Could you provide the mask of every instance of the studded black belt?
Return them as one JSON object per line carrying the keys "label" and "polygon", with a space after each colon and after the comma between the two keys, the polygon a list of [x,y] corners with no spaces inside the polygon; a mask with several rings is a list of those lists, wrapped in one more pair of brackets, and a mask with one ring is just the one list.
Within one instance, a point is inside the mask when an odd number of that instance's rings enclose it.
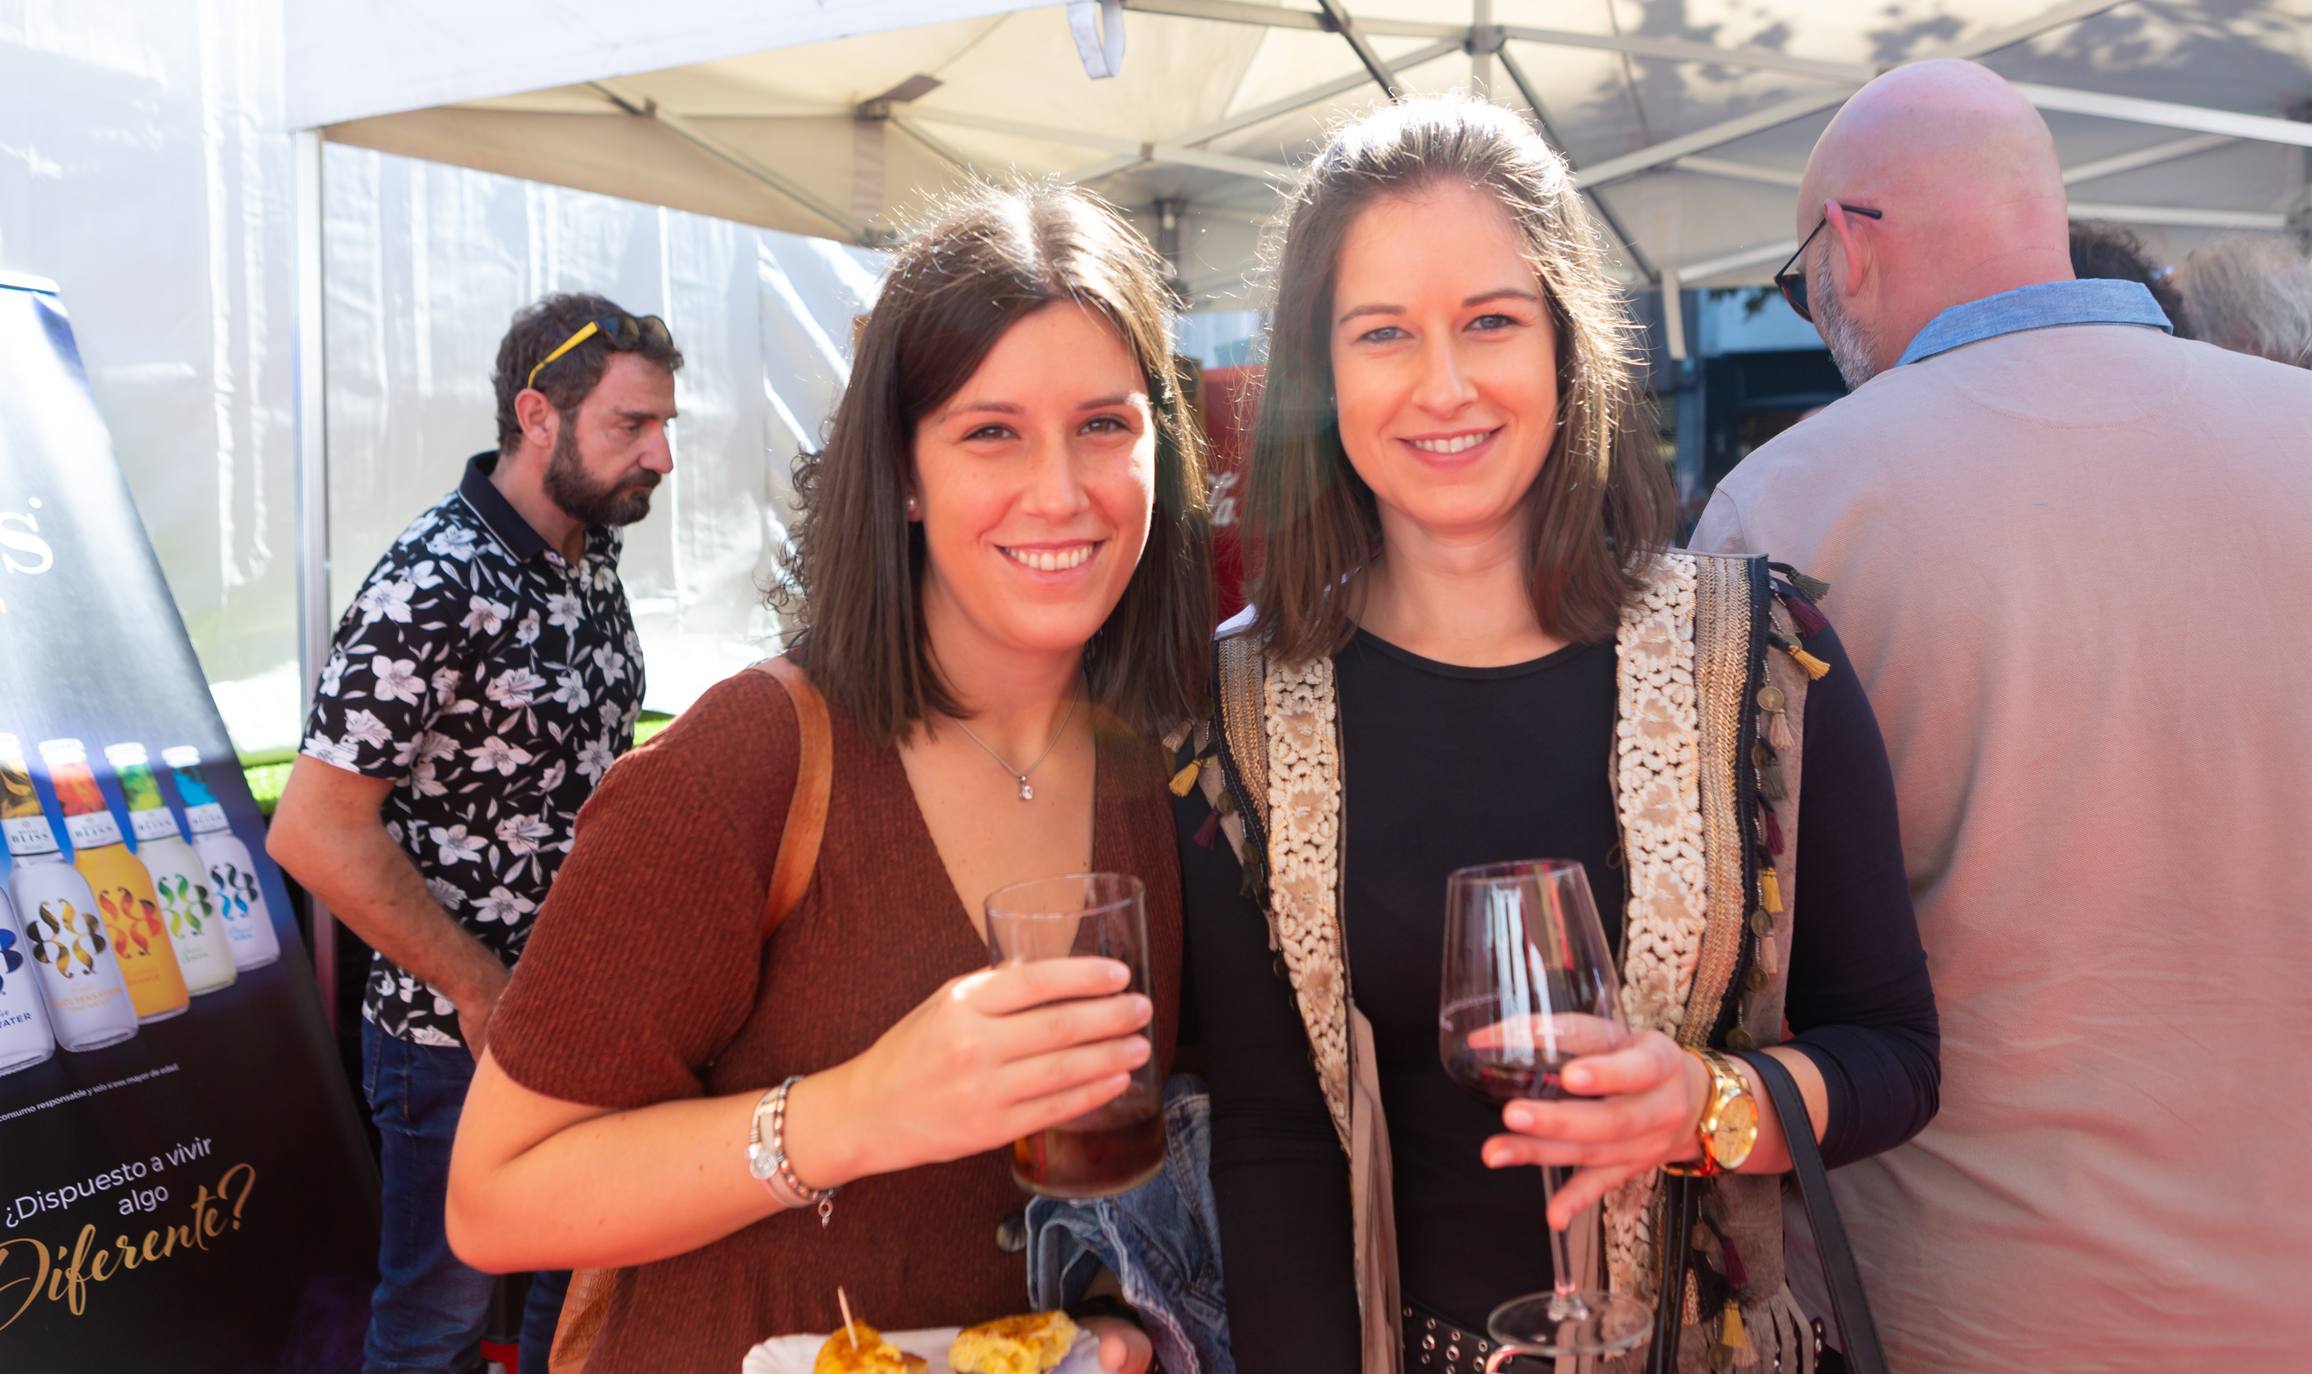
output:
{"label": "studded black belt", "polygon": [[[1406,1374],[1489,1374],[1488,1361],[1496,1355],[1500,1346],[1489,1334],[1470,1331],[1418,1304],[1402,1307]],[[1512,1356],[1490,1369],[1508,1374],[1526,1374],[1551,1369],[1551,1362],[1537,1357]]]}

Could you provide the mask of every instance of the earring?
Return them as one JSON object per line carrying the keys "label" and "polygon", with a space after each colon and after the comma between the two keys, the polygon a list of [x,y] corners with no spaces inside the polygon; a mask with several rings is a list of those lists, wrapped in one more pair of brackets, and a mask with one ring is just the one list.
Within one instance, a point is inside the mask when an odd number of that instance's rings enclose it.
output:
{"label": "earring", "polygon": [[919,504],[917,498],[910,496],[906,502],[906,511],[909,518],[916,518],[919,514]]}

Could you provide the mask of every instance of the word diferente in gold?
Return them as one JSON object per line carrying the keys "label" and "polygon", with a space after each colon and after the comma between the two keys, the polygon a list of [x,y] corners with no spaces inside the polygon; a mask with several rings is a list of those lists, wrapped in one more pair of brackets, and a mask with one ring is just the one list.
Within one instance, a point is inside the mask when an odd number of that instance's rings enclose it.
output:
{"label": "word diferente in gold", "polygon": [[225,1170],[214,1187],[200,1186],[184,1221],[147,1231],[140,1242],[120,1233],[109,1246],[98,1243],[94,1223],[84,1225],[70,1248],[28,1236],[0,1242],[0,1330],[4,1332],[38,1301],[64,1304],[75,1318],[85,1313],[90,1288],[125,1272],[195,1251],[208,1251],[210,1241],[242,1226],[244,1208],[256,1182],[256,1169],[245,1161]]}

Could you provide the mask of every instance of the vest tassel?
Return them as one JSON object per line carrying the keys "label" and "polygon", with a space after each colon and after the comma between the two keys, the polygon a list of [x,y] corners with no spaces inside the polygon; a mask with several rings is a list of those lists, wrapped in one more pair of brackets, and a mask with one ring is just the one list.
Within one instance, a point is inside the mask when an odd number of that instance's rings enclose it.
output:
{"label": "vest tassel", "polygon": [[1757,876],[1762,908],[1771,914],[1778,914],[1784,911],[1777,873],[1771,866],[1761,866]]}
{"label": "vest tassel", "polygon": [[1783,604],[1802,635],[1810,637],[1829,629],[1829,623],[1819,610],[1802,597],[1792,596],[1783,598]]}
{"label": "vest tassel", "polygon": [[1799,647],[1793,645],[1787,647],[1787,651],[1792,658],[1807,674],[1810,679],[1819,680],[1829,673],[1830,665]]}
{"label": "vest tassel", "polygon": [[1221,818],[1219,812],[1216,810],[1210,813],[1194,834],[1193,839],[1198,846],[1205,849],[1211,849],[1214,845],[1219,829]]}
{"label": "vest tassel", "polygon": [[1829,583],[1800,572],[1785,563],[1771,563],[1770,567],[1781,574],[1788,583],[1809,601],[1818,604],[1829,596],[1831,588]]}
{"label": "vest tassel", "polygon": [[1787,711],[1778,710],[1767,713],[1765,731],[1769,746],[1779,752],[1786,751],[1792,748],[1794,743],[1787,717]]}
{"label": "vest tassel", "polygon": [[1782,854],[1784,847],[1783,835],[1774,810],[1769,806],[1761,806],[1767,850],[1773,855],[1778,856]]}
{"label": "vest tassel", "polygon": [[1200,762],[1192,760],[1170,777],[1169,788],[1173,796],[1185,798],[1195,786],[1200,768]]}

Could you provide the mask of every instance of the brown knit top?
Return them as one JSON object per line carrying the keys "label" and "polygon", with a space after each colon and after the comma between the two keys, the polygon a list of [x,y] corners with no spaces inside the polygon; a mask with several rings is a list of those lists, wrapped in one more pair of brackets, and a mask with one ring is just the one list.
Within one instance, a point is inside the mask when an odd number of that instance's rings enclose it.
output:
{"label": "brown knit top", "polygon": [[[854,1057],[949,978],[986,966],[988,956],[941,862],[894,748],[871,748],[839,709],[831,710],[835,762],[825,839],[808,892],[767,945],[760,935],[767,889],[795,773],[799,731],[783,689],[749,670],[716,685],[661,735],[614,765],[577,820],[576,838],[491,1026],[490,1051],[518,1083],[552,1097],[622,1110],[688,1097],[753,1092]],[[589,1370],[734,1374],[751,1345],[775,1335],[831,1330],[841,1324],[834,1287],[841,1282],[858,1317],[886,1330],[969,1324],[1026,1308],[1025,1261],[998,1248],[998,1226],[1025,1206],[1002,1151],[859,1181],[843,1189],[828,1230],[810,1210],[780,1213],[681,1256],[623,1271]],[[1180,982],[1179,884],[1169,795],[1156,746],[1119,729],[1101,729],[1096,756],[1094,867],[1144,879],[1160,1063],[1170,1062]],[[600,1178],[602,1188],[648,1188],[640,1171]],[[745,1169],[741,1143],[733,1141],[730,1168]]]}

